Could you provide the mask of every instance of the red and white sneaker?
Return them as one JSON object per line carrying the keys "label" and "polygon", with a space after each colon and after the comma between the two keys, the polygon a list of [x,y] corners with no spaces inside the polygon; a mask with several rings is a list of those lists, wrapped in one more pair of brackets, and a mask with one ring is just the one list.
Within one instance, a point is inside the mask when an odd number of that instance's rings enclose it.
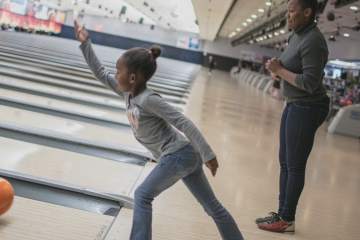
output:
{"label": "red and white sneaker", "polygon": [[294,233],[295,231],[295,222],[293,221],[289,222],[282,220],[279,216],[278,218],[274,218],[271,220],[267,222],[259,223],[258,226],[261,229],[267,231],[282,233]]}

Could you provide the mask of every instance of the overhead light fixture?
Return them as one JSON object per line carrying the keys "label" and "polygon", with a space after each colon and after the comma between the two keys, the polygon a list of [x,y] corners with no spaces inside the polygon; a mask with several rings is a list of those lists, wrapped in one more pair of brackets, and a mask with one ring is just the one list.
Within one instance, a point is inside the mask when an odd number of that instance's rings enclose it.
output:
{"label": "overhead light fixture", "polygon": [[268,34],[268,37],[271,38],[274,36],[272,34]]}
{"label": "overhead light fixture", "polygon": [[274,32],[274,35],[277,36],[280,34],[278,32]]}
{"label": "overhead light fixture", "polygon": [[236,28],[236,31],[239,32],[243,29],[240,28]]}
{"label": "overhead light fixture", "polygon": [[248,24],[245,22],[243,22],[242,25],[246,27]]}
{"label": "overhead light fixture", "polygon": [[268,0],[265,4],[267,5],[265,6],[271,6],[273,4],[269,1]]}
{"label": "overhead light fixture", "polygon": [[258,12],[263,13],[265,12],[265,10],[261,8],[260,9],[259,7]]}
{"label": "overhead light fixture", "polygon": [[346,37],[350,37],[350,34],[348,33],[344,33],[343,36]]}
{"label": "overhead light fixture", "polygon": [[350,6],[350,9],[354,11],[358,11],[360,9],[356,6]]}
{"label": "overhead light fixture", "polygon": [[250,23],[252,22],[252,19],[248,18],[246,21]]}
{"label": "overhead light fixture", "polygon": [[258,18],[257,17],[257,15],[253,14],[250,16],[254,19]]}
{"label": "overhead light fixture", "polygon": [[280,30],[281,35],[282,34],[285,34],[285,30]]}
{"label": "overhead light fixture", "polygon": [[228,37],[231,38],[236,35],[236,32],[231,32]]}

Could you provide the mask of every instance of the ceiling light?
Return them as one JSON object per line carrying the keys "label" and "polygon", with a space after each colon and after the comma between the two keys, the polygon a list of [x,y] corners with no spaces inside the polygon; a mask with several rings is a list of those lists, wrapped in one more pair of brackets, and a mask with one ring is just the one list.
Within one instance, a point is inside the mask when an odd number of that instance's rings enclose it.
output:
{"label": "ceiling light", "polygon": [[258,12],[263,13],[264,13],[265,10],[261,8],[260,9],[259,7]]}
{"label": "ceiling light", "polygon": [[252,22],[252,19],[248,18],[246,21],[250,23]]}
{"label": "ceiling light", "polygon": [[237,28],[236,31],[239,32],[243,29],[240,28]]}
{"label": "ceiling light", "polygon": [[278,32],[274,32],[274,35],[277,36],[280,34]]}
{"label": "ceiling light", "polygon": [[247,26],[248,24],[245,22],[242,23],[243,26]]}
{"label": "ceiling light", "polygon": [[348,33],[344,33],[343,36],[346,37],[350,37],[350,34]]}
{"label": "ceiling light", "polygon": [[282,34],[285,34],[285,30],[280,30],[281,35]]}
{"label": "ceiling light", "polygon": [[360,9],[356,6],[350,6],[350,9],[354,11],[358,11]]}
{"label": "ceiling light", "polygon": [[272,3],[268,1],[264,4],[266,4],[266,6],[271,6],[272,4]]}
{"label": "ceiling light", "polygon": [[274,36],[271,34],[269,34],[268,37],[271,38]]}
{"label": "ceiling light", "polygon": [[258,18],[257,17],[257,15],[253,14],[250,16],[254,19]]}
{"label": "ceiling light", "polygon": [[228,37],[231,38],[237,34],[235,32],[231,32]]}

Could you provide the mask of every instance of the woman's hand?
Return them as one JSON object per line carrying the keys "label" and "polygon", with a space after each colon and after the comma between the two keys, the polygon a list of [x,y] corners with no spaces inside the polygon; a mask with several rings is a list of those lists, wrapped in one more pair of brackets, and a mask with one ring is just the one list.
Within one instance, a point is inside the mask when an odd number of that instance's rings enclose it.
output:
{"label": "woman's hand", "polygon": [[274,77],[277,78],[279,78],[287,82],[296,87],[298,87],[295,81],[297,76],[298,75],[288,70],[282,65],[280,60],[276,58],[271,58],[273,59],[268,60],[265,65],[267,70],[269,70],[271,73],[272,78],[276,81],[278,79],[274,79]]}
{"label": "woman's hand", "polygon": [[271,58],[273,59],[268,60],[265,65],[267,70],[269,70],[272,74],[277,75],[278,75],[279,71],[283,68],[281,63],[279,59],[275,58]]}
{"label": "woman's hand", "polygon": [[213,158],[215,159],[210,160],[205,163],[206,167],[209,168],[213,176],[215,176],[218,168],[219,166],[218,162],[216,158]]}
{"label": "woman's hand", "polygon": [[83,43],[88,40],[89,36],[89,34],[87,30],[86,30],[84,26],[80,26],[79,22],[76,19],[74,22],[74,28],[76,39],[78,40],[82,43]]}
{"label": "woman's hand", "polygon": [[271,76],[272,79],[276,81],[280,81],[281,80],[280,77],[272,72],[270,72]]}

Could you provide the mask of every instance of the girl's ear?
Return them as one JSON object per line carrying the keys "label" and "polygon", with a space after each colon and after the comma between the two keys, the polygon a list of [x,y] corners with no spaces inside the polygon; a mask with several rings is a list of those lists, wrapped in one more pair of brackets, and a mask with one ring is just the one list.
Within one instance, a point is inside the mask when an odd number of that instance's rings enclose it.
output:
{"label": "girl's ear", "polygon": [[135,84],[136,79],[136,75],[133,73],[131,73],[130,76],[130,82],[131,84]]}

